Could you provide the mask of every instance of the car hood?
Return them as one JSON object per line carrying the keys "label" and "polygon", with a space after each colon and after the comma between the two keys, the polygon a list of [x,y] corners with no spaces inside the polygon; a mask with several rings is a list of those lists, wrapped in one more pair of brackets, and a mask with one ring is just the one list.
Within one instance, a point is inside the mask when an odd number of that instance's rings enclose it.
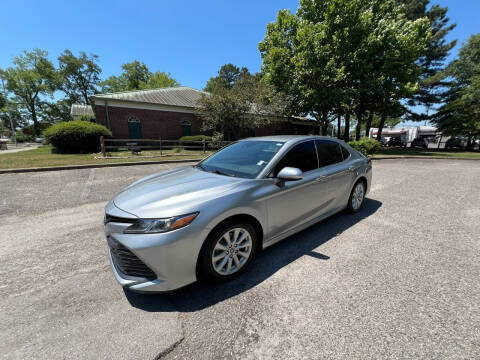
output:
{"label": "car hood", "polygon": [[182,215],[189,212],[197,211],[197,205],[203,202],[216,198],[245,180],[206,172],[191,166],[176,169],[171,171],[155,174],[139,180],[131,185],[114,197],[113,201],[115,206],[122,210],[141,218],[156,218]]}

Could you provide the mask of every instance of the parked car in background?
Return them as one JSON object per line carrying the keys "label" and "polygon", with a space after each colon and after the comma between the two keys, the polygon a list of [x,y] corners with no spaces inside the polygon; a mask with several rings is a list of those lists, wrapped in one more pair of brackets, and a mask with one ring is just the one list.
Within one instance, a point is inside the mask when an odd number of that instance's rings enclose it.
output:
{"label": "parked car in background", "polygon": [[410,145],[411,148],[419,148],[428,149],[428,143],[427,139],[421,138],[417,138],[412,141]]}
{"label": "parked car in background", "polygon": [[215,280],[230,280],[245,270],[257,252],[325,218],[346,208],[353,212],[359,211],[371,184],[372,168],[370,160],[344,142],[332,138],[315,136],[272,136],[245,139],[231,144],[196,165],[183,167],[149,176],[134,183],[115,196],[106,207],[104,222],[112,270],[118,282],[125,288],[139,292],[166,292],[182,287],[200,278]]}
{"label": "parked car in background", "polygon": [[453,137],[449,139],[448,139],[445,144],[445,149],[454,149],[465,150],[467,146],[467,139],[463,137]]}
{"label": "parked car in background", "polygon": [[43,143],[43,137],[37,137],[34,139],[36,143]]}

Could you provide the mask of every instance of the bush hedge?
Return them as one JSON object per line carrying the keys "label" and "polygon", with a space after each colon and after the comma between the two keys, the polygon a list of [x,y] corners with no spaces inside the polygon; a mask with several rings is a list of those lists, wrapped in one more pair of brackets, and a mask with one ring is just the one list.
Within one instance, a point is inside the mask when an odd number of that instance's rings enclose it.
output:
{"label": "bush hedge", "polygon": [[357,141],[352,141],[348,142],[349,145],[366,156],[371,155],[378,151],[380,149],[381,145],[377,140],[366,137],[364,137]]}
{"label": "bush hedge", "polygon": [[61,122],[54,125],[45,130],[43,134],[46,142],[51,144],[57,152],[66,153],[74,153],[97,152],[100,148],[100,136],[108,137],[112,136],[111,132],[104,126],[94,123],[78,120],[68,122]]}
{"label": "bush hedge", "polygon": [[[16,140],[18,143],[22,143],[27,141],[29,140],[27,136],[22,132],[21,131],[17,131],[16,134]],[[13,141],[13,138],[12,139]]]}
{"label": "bush hedge", "polygon": [[179,140],[180,142],[187,141],[201,141],[205,139],[205,141],[210,141],[211,139],[211,137],[210,136],[202,135],[195,135],[193,136],[182,136]]}

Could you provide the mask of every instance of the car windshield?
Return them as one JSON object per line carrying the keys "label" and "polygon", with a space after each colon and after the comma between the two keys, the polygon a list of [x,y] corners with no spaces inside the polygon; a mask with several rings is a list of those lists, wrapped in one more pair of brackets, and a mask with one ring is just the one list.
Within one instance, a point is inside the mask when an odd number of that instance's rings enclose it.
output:
{"label": "car windshield", "polygon": [[246,178],[255,178],[265,167],[273,157],[285,143],[274,141],[260,141],[250,140],[248,141],[241,141],[231,144],[200,163],[197,166],[205,171],[212,172],[224,175]]}

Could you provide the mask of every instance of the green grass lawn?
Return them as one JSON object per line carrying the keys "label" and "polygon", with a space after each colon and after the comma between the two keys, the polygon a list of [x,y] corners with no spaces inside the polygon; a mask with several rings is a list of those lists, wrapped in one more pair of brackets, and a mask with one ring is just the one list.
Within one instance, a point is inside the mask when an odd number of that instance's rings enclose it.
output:
{"label": "green grass lawn", "polygon": [[60,154],[52,153],[50,146],[43,146],[39,148],[15,153],[5,154],[0,154],[0,169],[26,168],[37,167],[47,167],[68,165],[97,164],[125,162],[137,162],[159,160],[202,159],[208,155],[200,151],[192,151],[184,150],[178,153],[170,151],[164,151],[161,158],[159,151],[150,151],[142,152],[141,156],[133,155],[129,151],[119,152],[112,152],[111,156],[116,158],[96,159],[102,154]]}
{"label": "green grass lawn", "polygon": [[[5,154],[0,154],[0,169],[26,168],[35,167],[47,167],[69,165],[96,164],[126,162],[137,162],[159,160],[202,159],[210,154],[208,151],[205,155],[202,151],[184,150],[180,152],[175,152],[171,150],[164,151],[161,157],[159,151],[143,151],[140,156],[134,155],[127,151],[113,152],[109,154],[114,158],[97,158],[101,154],[58,154],[52,153],[50,146],[43,146],[39,148],[15,153]],[[480,159],[480,152],[459,152],[429,151],[415,150],[396,148],[383,148],[372,157],[377,158],[384,158],[402,156],[435,157],[476,159]]]}
{"label": "green grass lawn", "polygon": [[383,148],[375,154],[374,154],[373,158],[383,158],[403,156],[428,157],[460,158],[471,159],[480,159],[480,151],[471,152],[453,151],[445,151],[441,150],[437,151],[422,150],[416,149],[392,148]]}

